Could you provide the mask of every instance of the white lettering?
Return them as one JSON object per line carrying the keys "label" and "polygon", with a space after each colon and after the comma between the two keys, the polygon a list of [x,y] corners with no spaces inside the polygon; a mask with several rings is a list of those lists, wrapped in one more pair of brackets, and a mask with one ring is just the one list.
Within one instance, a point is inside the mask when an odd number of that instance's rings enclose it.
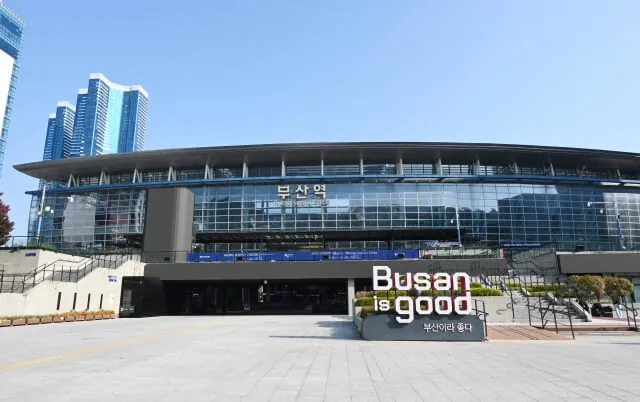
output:
{"label": "white lettering", "polygon": [[[405,274],[407,275],[402,275],[398,273],[394,274],[395,285],[397,286],[395,286],[397,290],[410,290],[412,287],[412,280],[411,282],[412,275],[409,273]],[[402,283],[402,277],[404,277],[404,283]]]}
{"label": "white lettering", "polygon": [[[415,299],[416,306],[416,310],[419,315],[425,315],[432,314],[433,312],[433,299],[432,297],[424,296],[420,296]],[[426,308],[423,308],[423,304],[426,304]]]}
{"label": "white lettering", "polygon": [[[414,307],[412,298],[409,296],[398,296],[395,301],[395,309],[399,316],[395,318],[398,323],[405,324],[412,322],[414,319]],[[403,313],[407,317],[402,317]],[[405,305],[406,309],[402,306]]]}
{"label": "white lettering", "polygon": [[[391,271],[390,267],[384,266],[374,266],[373,277],[373,290],[389,290],[392,288]],[[380,284],[381,279],[387,283],[385,284]]]}
{"label": "white lettering", "polygon": [[[436,297],[434,304],[434,309],[437,314],[447,315],[452,313],[452,299],[451,297],[443,296],[438,296],[440,297]],[[444,305],[445,307],[442,306]]]}
{"label": "white lettering", "polygon": [[465,273],[462,273],[458,272],[453,274],[453,290],[460,290],[460,282],[464,283],[462,288],[466,291],[470,291],[470,280],[469,276]]}
{"label": "white lettering", "polygon": [[[413,321],[416,313],[420,315],[427,315],[434,314],[445,315],[452,314],[467,315],[472,314],[471,301],[471,279],[467,273],[455,273],[451,275],[446,273],[436,273],[432,276],[426,273],[403,274],[393,273],[388,266],[373,266],[373,289],[382,291],[397,290],[409,290],[413,289],[420,292],[432,289],[439,291],[458,291],[463,294],[459,296],[419,296],[414,299],[412,296],[398,296],[395,300],[396,320],[400,323],[405,324]],[[374,311],[386,312],[391,310],[391,302],[387,299],[380,299],[375,295],[373,299]]]}
{"label": "white lettering", "polygon": [[464,315],[468,315],[472,313],[471,308],[471,294],[468,288],[465,295],[456,297],[454,301],[454,309],[457,314]]}
{"label": "white lettering", "polygon": [[419,291],[425,291],[431,289],[431,285],[430,276],[425,273],[417,273],[413,275],[414,284],[414,288]]}
{"label": "white lettering", "polygon": [[434,275],[433,283],[435,290],[443,291],[450,290],[451,290],[451,280],[450,275],[449,275],[445,273],[437,273],[435,274]]}

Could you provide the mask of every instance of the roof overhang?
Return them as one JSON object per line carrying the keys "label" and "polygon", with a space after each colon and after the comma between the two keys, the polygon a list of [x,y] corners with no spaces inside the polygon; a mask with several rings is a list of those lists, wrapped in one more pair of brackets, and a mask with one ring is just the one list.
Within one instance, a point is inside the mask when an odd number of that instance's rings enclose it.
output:
{"label": "roof overhang", "polygon": [[379,143],[319,143],[254,145],[156,150],[62,159],[21,164],[13,166],[19,171],[35,178],[56,181],[67,180],[69,175],[84,176],[99,176],[101,172],[131,172],[135,169],[146,171],[167,169],[171,166],[178,169],[202,168],[206,165],[224,167],[236,167],[245,162],[251,165],[278,165],[283,161],[291,165],[307,165],[324,160],[326,164],[356,164],[362,157],[365,163],[394,163],[401,159],[405,163],[434,161],[439,159],[451,163],[470,163],[479,159],[483,165],[506,165],[516,162],[523,166],[538,166],[551,162],[557,167],[573,167],[585,165],[594,168],[613,168],[640,171],[640,154],[623,152],[573,148],[475,143],[383,142]]}

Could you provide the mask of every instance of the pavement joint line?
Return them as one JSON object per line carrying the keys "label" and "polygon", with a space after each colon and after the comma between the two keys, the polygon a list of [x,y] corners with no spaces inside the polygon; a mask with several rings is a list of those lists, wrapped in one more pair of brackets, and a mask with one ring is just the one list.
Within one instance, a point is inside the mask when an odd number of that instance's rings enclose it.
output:
{"label": "pavement joint line", "polygon": [[65,358],[87,354],[93,352],[131,344],[142,341],[157,339],[173,335],[201,330],[213,327],[220,326],[220,324],[209,325],[189,328],[172,331],[162,332],[140,337],[125,339],[118,341],[99,345],[91,347],[78,349],[63,353],[26,361],[0,366],[0,372],[44,363]]}

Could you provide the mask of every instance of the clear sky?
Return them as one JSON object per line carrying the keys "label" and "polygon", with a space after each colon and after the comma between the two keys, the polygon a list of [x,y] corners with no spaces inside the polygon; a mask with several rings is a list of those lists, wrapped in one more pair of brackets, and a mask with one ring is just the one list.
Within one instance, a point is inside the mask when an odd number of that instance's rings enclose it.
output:
{"label": "clear sky", "polygon": [[5,0],[5,4],[19,14],[27,25],[23,62],[0,189],[16,223],[15,235],[26,235],[30,199],[23,191],[37,188],[37,181],[19,174],[10,166],[41,159],[48,116],[60,100],[75,102],[76,90],[86,86],[90,72],[101,72],[117,84],[140,84],[151,94],[146,149],[279,142],[359,141],[456,141],[517,143],[600,148],[640,152],[640,3],[636,0],[610,2],[585,0],[508,1],[268,0],[236,1],[194,0],[177,1],[155,0],[63,1]]}

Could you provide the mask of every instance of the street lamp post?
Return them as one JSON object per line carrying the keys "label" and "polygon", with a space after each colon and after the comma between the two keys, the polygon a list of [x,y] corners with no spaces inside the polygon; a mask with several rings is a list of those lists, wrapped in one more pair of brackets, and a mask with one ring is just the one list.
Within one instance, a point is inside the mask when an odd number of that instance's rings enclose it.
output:
{"label": "street lamp post", "polygon": [[[617,228],[620,244],[621,250],[627,250],[624,243],[624,239],[621,226],[620,214],[618,212],[617,203],[614,198],[614,200],[610,202],[587,202],[587,207],[591,207],[595,205],[604,205],[613,204],[615,216],[616,218]],[[599,212],[604,215],[605,209],[601,208]]]}

